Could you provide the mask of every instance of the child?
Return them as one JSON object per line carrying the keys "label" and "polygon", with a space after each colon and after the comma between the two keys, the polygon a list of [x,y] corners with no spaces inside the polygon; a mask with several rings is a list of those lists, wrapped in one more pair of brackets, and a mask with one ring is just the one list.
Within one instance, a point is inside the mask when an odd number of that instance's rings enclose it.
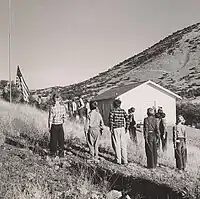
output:
{"label": "child", "polygon": [[90,110],[91,110],[89,114],[88,115],[86,122],[85,130],[86,134],[86,139],[89,147],[90,153],[92,157],[95,161],[98,161],[99,156],[98,155],[98,150],[100,137],[102,133],[104,123],[102,117],[98,111],[97,110],[97,102],[95,101],[90,104]]}
{"label": "child", "polygon": [[176,165],[177,169],[179,169],[181,171],[185,170],[186,164],[187,155],[186,142],[186,134],[185,125],[184,127],[185,120],[182,115],[179,115],[177,120],[177,124],[173,128],[173,140],[175,151]]}
{"label": "child", "polygon": [[129,129],[130,138],[133,142],[137,144],[137,140],[136,127],[135,128],[136,123],[134,117],[135,108],[133,107],[131,107],[128,111],[129,116],[129,120],[130,124]]}
{"label": "child", "polygon": [[48,125],[50,133],[50,148],[51,156],[56,156],[57,150],[57,145],[59,145],[59,157],[64,157],[64,134],[63,125],[65,121],[66,117],[66,110],[64,105],[61,105],[61,98],[58,94],[54,94],[53,97],[53,104],[50,108],[49,113]]}

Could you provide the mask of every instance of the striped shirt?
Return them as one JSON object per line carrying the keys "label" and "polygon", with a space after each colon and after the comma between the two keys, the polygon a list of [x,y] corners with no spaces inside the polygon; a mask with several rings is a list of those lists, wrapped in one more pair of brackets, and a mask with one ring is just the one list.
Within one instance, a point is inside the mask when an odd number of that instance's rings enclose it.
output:
{"label": "striped shirt", "polygon": [[63,124],[65,119],[66,119],[66,110],[64,105],[56,104],[55,105],[50,107],[49,116],[49,120],[50,124]]}
{"label": "striped shirt", "polygon": [[125,110],[120,108],[116,108],[116,109],[111,110],[109,117],[110,128],[120,128],[125,127],[127,130],[129,127],[129,120],[128,115],[125,111]]}

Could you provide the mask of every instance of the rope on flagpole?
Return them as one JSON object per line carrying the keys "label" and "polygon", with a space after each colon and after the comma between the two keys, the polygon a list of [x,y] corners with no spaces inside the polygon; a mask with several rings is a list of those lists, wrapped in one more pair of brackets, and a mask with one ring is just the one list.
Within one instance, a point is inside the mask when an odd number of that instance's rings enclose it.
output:
{"label": "rope on flagpole", "polygon": [[9,12],[9,39],[8,37],[9,43],[8,49],[9,53],[8,57],[9,71],[9,75],[10,89],[9,88],[10,92],[10,103],[12,103],[12,89],[11,82],[12,84],[11,79],[11,37],[12,21],[12,15],[11,4],[11,0],[8,0],[9,6],[8,10]]}

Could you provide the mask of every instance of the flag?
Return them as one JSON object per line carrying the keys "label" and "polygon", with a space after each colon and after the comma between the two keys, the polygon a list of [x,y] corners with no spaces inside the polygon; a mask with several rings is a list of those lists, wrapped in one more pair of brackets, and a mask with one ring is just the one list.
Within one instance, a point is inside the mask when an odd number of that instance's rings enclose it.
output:
{"label": "flag", "polygon": [[20,70],[19,65],[17,68],[16,83],[16,85],[21,92],[23,97],[23,99],[25,102],[29,102],[29,98],[30,92],[28,87],[24,79]]}

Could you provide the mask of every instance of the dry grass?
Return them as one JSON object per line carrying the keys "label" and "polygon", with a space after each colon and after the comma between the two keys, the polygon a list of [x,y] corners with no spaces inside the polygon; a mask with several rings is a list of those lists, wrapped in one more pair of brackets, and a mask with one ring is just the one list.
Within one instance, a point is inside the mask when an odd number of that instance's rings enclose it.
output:
{"label": "dry grass", "polygon": [[[63,191],[68,198],[79,198],[86,199],[98,196],[100,189],[103,194],[103,189],[92,184],[92,177],[88,179],[88,175],[83,171],[73,173],[73,170],[65,175],[68,175],[63,182],[63,175],[59,176],[59,170],[57,174],[55,169],[49,168],[49,170],[45,164],[38,169],[38,159],[33,155],[26,154],[28,157],[28,162],[26,165],[26,160],[22,160],[15,154],[15,148],[13,152],[9,150],[6,152],[1,151],[0,164],[0,176],[1,180],[0,185],[0,198],[11,199],[51,199],[63,198],[61,196]],[[16,136],[22,134],[35,139],[43,139],[49,136],[47,125],[47,113],[26,105],[17,105],[11,104],[1,101],[0,108],[0,142],[2,139],[1,146],[4,141],[5,136]],[[82,138],[85,136],[80,134],[82,132],[82,127],[77,123],[72,123],[68,121],[65,125],[65,136],[68,140],[77,135]],[[60,183],[64,187],[68,186],[62,191],[51,191],[48,185],[53,183],[56,177],[54,188]],[[16,153],[21,153],[19,148]]]}
{"label": "dry grass", "polygon": [[31,183],[27,183],[23,188],[19,185],[17,187],[15,183],[15,185],[11,185],[7,191],[4,196],[5,199],[51,199],[52,197],[52,195],[50,195],[49,190],[46,188],[44,188],[37,184],[37,185]]}
{"label": "dry grass", "polygon": [[[5,102],[1,102],[0,109],[1,109],[0,116],[0,136],[3,140],[4,135],[14,135],[25,134],[35,139],[44,139],[44,137],[49,137],[49,133],[47,127],[47,120],[48,116],[46,112],[39,111],[34,108],[24,105],[11,105]],[[200,161],[199,157],[200,151],[198,145],[200,138],[200,131],[189,128],[187,129],[188,139],[188,160],[187,167],[186,171],[187,177],[183,176],[184,184],[186,180],[188,184],[196,182],[199,185],[199,169]],[[165,176],[160,178],[160,182],[172,182],[173,183],[173,179],[176,179],[174,182],[178,182],[177,181],[177,175],[180,179],[180,175],[175,171],[175,162],[173,145],[171,140],[172,136],[172,129],[173,128],[169,127],[169,138],[168,149],[166,153],[160,153],[158,162],[165,168],[166,166],[166,172],[170,172],[169,175],[170,177]],[[142,166],[141,171],[146,165],[146,157],[144,149],[144,140],[141,132],[138,132],[138,144],[136,147],[130,140],[127,133],[128,145],[128,155],[129,161],[136,163]],[[64,126],[65,136],[67,140],[78,137],[81,141],[85,142],[85,137],[82,124],[81,126],[78,122],[72,122],[68,120]],[[109,151],[112,151],[110,133],[106,128],[103,135],[101,138],[101,147]],[[159,171],[158,167],[158,173],[162,174],[162,167]],[[35,188],[40,190],[40,187]],[[183,183],[181,180],[179,184]]]}
{"label": "dry grass", "polygon": [[[92,177],[88,177],[88,173],[80,169],[75,171],[70,165],[65,169],[55,170],[55,165],[49,166],[47,162],[39,159],[37,156],[24,149],[18,149],[17,151],[15,147],[10,146],[10,147],[5,148],[1,151],[0,162],[0,198],[9,199],[54,199],[69,198],[74,199],[78,198],[83,199],[94,199],[93,195],[94,196],[99,199],[103,199],[104,195],[106,191],[106,187],[102,188],[100,185],[98,186],[93,185],[92,181]],[[21,158],[21,154],[25,156],[25,158]]]}
{"label": "dry grass", "polygon": [[[196,177],[199,173],[200,158],[199,157],[200,152],[200,148],[198,147],[197,142],[200,138],[200,130],[195,129],[187,127],[187,133],[188,141],[187,145],[188,151],[188,160],[187,167],[186,171],[192,176]],[[145,146],[142,132],[138,131],[137,134],[138,143],[137,147],[134,143],[133,144],[129,137],[129,134],[127,134],[128,146],[128,155],[129,161],[134,162],[135,162],[144,166],[146,165],[146,158],[144,144]],[[168,132],[169,136],[168,143],[168,148],[166,152],[165,153],[161,152],[159,155],[158,163],[162,165],[171,168],[175,168],[175,163],[174,150],[172,140],[172,127],[168,127]],[[108,149],[109,150],[111,150],[111,145],[110,134],[108,130],[105,130],[104,134],[101,139],[101,146]]]}
{"label": "dry grass", "polygon": [[[27,106],[29,105],[12,104],[6,103],[8,102],[1,101],[0,110],[1,108],[0,117],[0,131],[1,135],[8,135],[19,136],[17,135],[23,134],[27,135],[32,138],[38,139],[42,139],[46,136],[50,137],[49,136],[49,132],[47,126],[47,120],[48,116],[46,112],[38,110],[33,107]],[[65,138],[68,139],[68,138],[78,136],[78,137],[83,139],[84,138],[83,127],[77,122],[72,123],[68,119],[64,126],[65,130]]]}
{"label": "dry grass", "polygon": [[[46,112],[40,111],[32,107],[24,105],[11,105],[5,102],[1,102],[0,123],[0,135],[14,135],[25,134],[33,138],[38,139],[42,139],[46,136],[50,137],[47,126],[47,120],[48,116]],[[194,173],[198,171],[198,165],[200,165],[200,160],[198,157],[200,153],[200,149],[197,147],[198,145],[197,141],[200,141],[200,131],[192,128],[187,128],[188,140],[188,172]],[[144,148],[144,140],[141,132],[137,132],[138,140],[138,146],[135,146],[131,141],[127,133],[127,137],[129,145],[129,149],[128,151],[130,160],[141,164],[142,165],[146,165],[146,158]],[[84,141],[85,141],[85,137],[84,133],[83,126],[76,122],[67,121],[64,126],[65,136],[66,139],[71,139],[77,137]],[[168,130],[169,136],[169,140],[167,153],[160,154],[159,162],[166,166],[173,167],[175,166],[174,151],[172,141],[172,129],[170,126]],[[106,128],[100,142],[101,147],[111,150],[111,144],[110,133]]]}

